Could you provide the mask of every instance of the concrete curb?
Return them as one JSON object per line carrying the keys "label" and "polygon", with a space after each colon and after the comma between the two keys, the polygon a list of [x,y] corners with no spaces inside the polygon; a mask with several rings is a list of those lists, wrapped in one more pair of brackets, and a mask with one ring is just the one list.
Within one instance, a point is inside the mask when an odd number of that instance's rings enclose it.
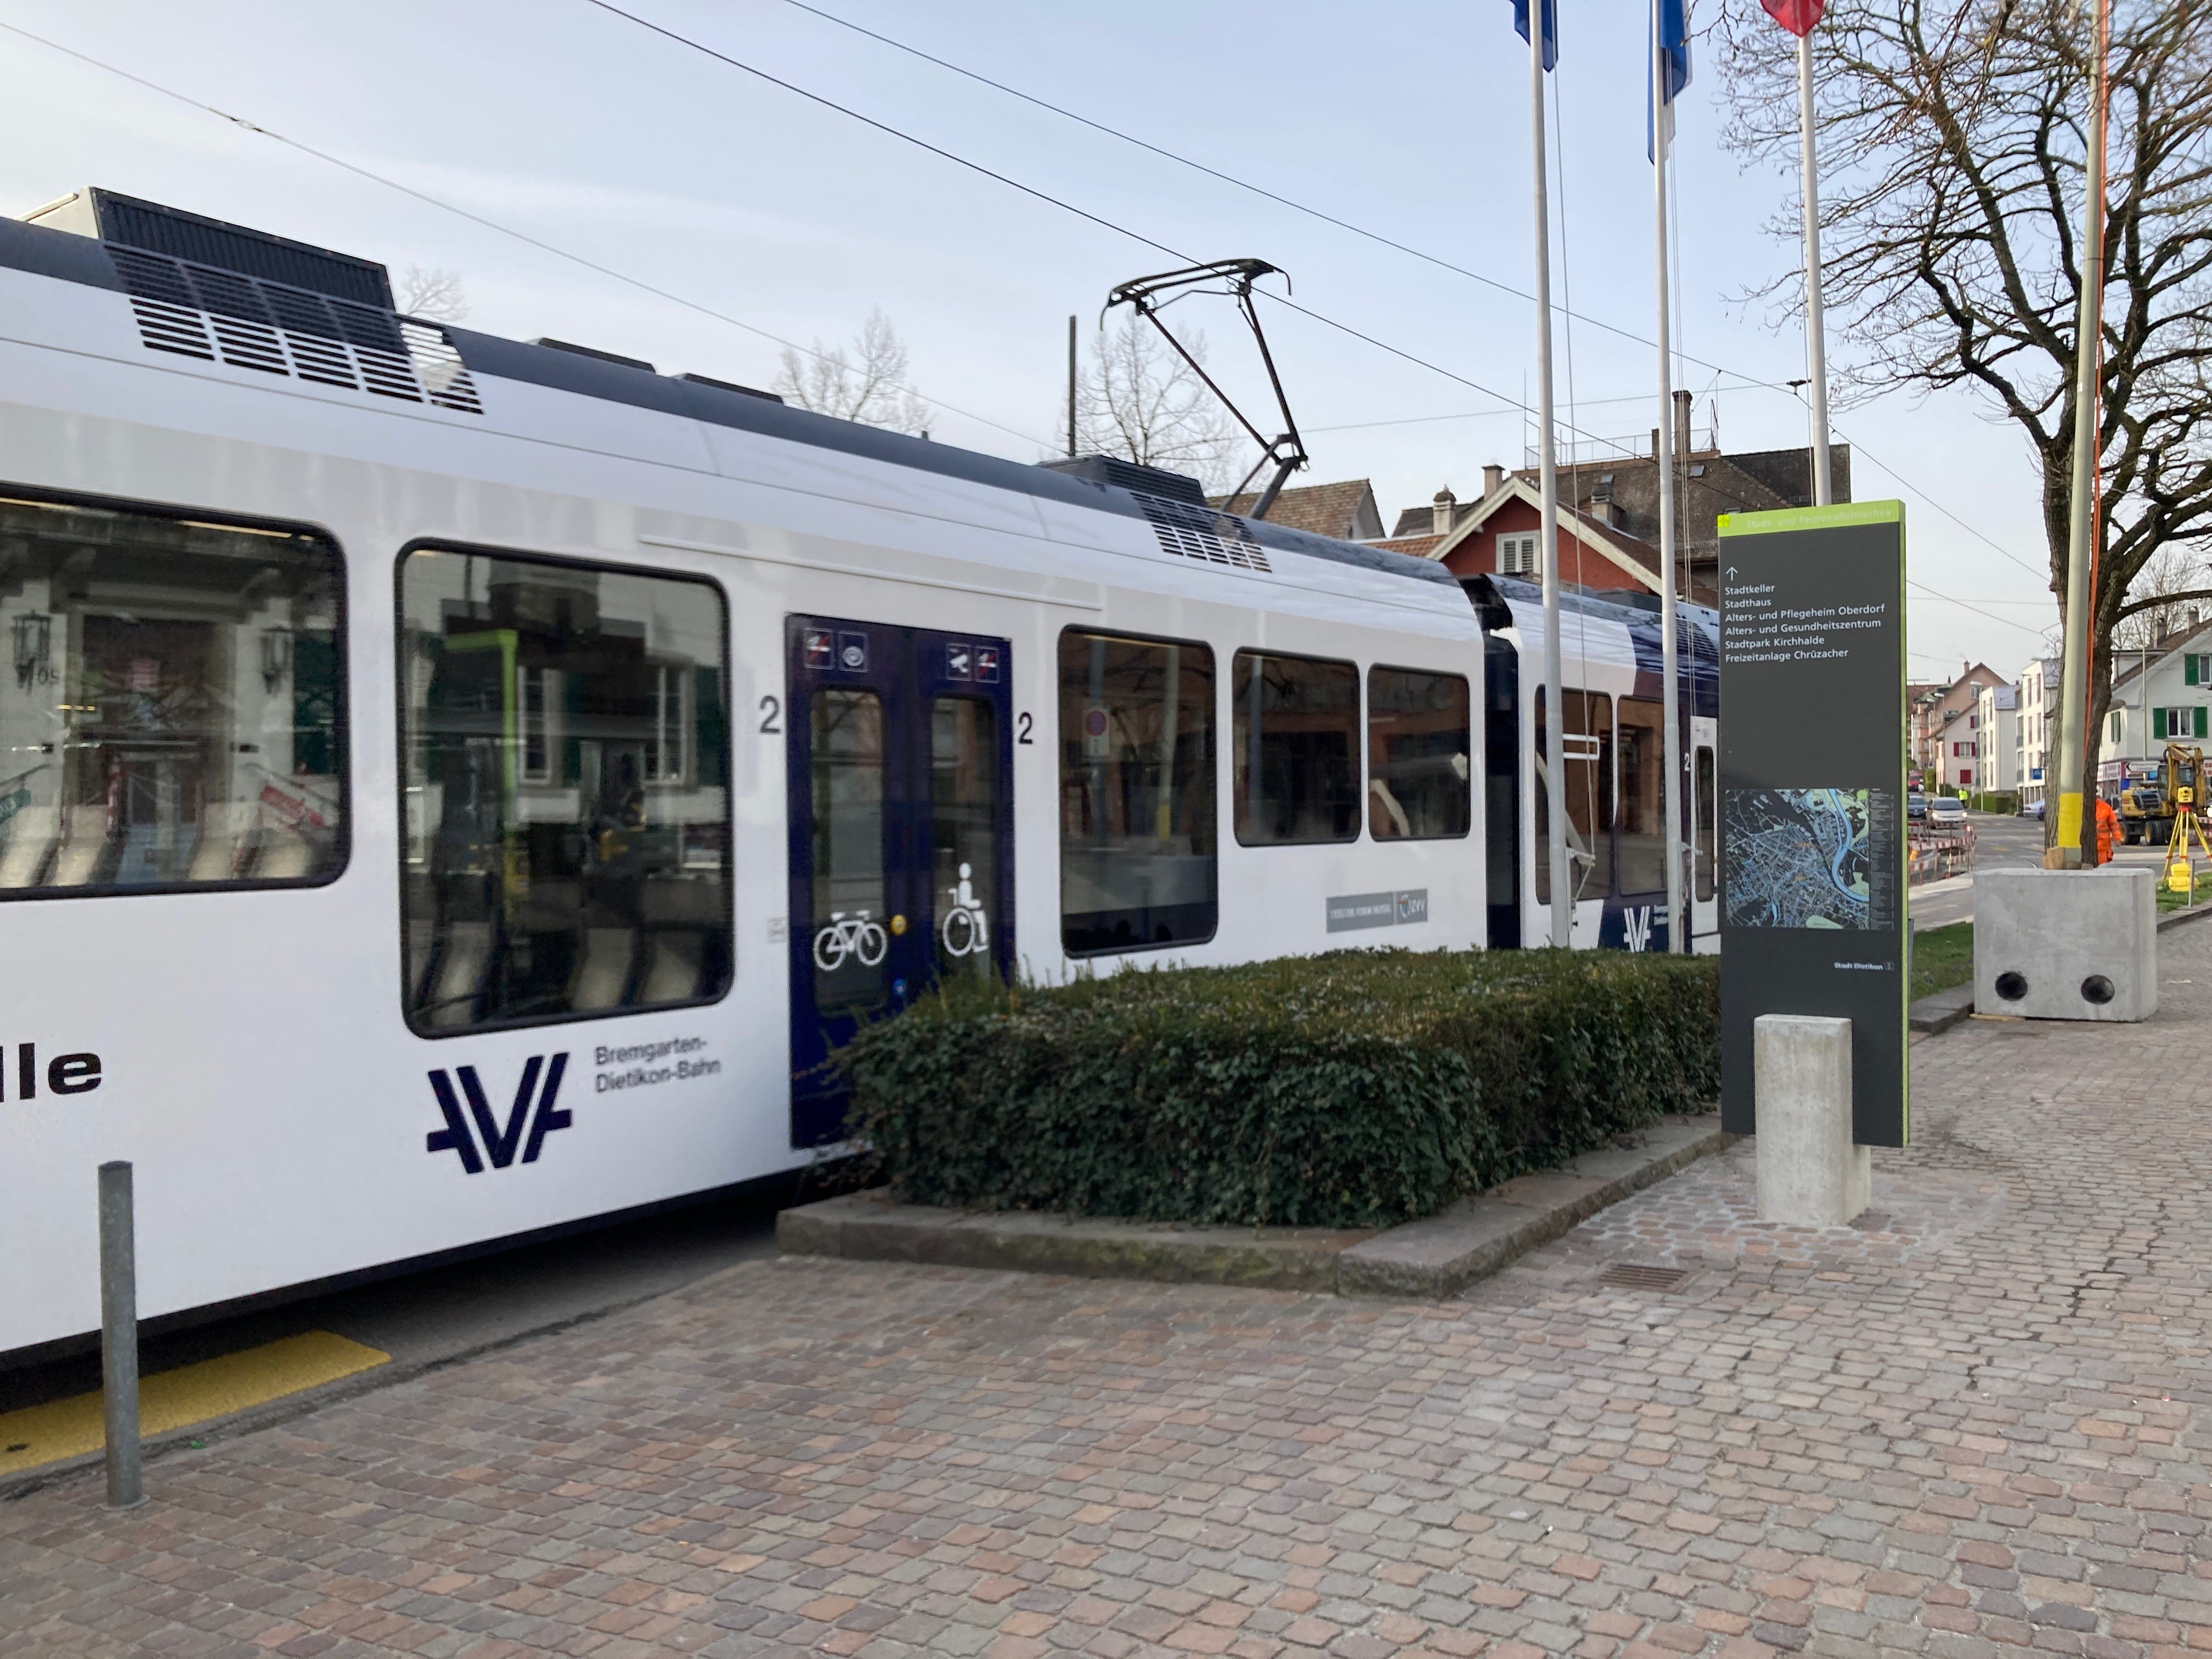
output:
{"label": "concrete curb", "polygon": [[976,1212],[895,1203],[879,1192],[854,1194],[784,1211],[778,1218],[777,1243],[786,1255],[1055,1273],[1076,1277],[1139,1279],[1425,1300],[1446,1298],[1607,1206],[1731,1143],[1714,1116],[1668,1118],[1555,1169],[1522,1176],[1426,1218],[1384,1231],[1183,1225],[1061,1217],[1026,1212]]}
{"label": "concrete curb", "polygon": [[2212,903],[2204,903],[2166,912],[2157,918],[2154,926],[2160,932],[2199,920],[2212,914]]}
{"label": "concrete curb", "polygon": [[1975,993],[1972,981],[1935,993],[1910,1004],[1908,1018],[1909,1030],[1914,1033],[1938,1034],[1964,1022],[1974,1012]]}

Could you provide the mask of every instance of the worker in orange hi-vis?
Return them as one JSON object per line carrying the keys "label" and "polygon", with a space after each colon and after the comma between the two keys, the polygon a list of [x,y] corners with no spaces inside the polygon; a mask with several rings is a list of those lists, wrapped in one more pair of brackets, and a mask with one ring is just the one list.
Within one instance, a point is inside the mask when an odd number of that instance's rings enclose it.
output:
{"label": "worker in orange hi-vis", "polygon": [[2111,802],[2100,795],[2097,799],[2095,811],[2095,829],[2098,865],[2112,861],[2114,844],[2123,834],[2118,817]]}

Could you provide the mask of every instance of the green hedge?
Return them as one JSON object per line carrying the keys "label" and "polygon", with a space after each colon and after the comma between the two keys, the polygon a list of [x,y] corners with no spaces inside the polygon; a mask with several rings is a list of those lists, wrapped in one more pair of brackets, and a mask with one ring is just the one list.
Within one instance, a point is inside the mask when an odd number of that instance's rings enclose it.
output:
{"label": "green hedge", "polygon": [[1197,1222],[1366,1226],[1413,1218],[1520,1171],[1553,1164],[1668,1112],[1699,1110],[1718,1093],[1718,963],[1711,958],[1545,951],[1482,953],[1349,951],[1221,969],[1134,969],[1048,988],[965,986],[927,997],[896,1018],[863,1029],[842,1055],[854,1095],[852,1127],[907,1201],[978,1209],[1014,1208]]}
{"label": "green hedge", "polygon": [[2016,792],[1984,792],[1968,795],[1965,798],[1969,810],[1990,813],[2017,815],[2020,805],[2020,797]]}

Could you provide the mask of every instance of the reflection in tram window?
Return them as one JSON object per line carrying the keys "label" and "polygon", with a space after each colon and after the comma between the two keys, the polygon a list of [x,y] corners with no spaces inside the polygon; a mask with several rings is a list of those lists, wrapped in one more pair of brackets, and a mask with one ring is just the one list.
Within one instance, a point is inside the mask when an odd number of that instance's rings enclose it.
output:
{"label": "reflection in tram window", "polygon": [[718,591],[698,580],[427,548],[407,555],[401,566],[406,1008],[417,1028],[441,1032],[709,1000],[727,987],[732,967],[724,612]]}
{"label": "reflection in tram window", "polygon": [[0,500],[0,642],[14,683],[0,673],[0,897],[121,893],[225,884],[299,883],[330,878],[343,862],[344,688],[336,549],[313,535],[241,529],[132,511]]}
{"label": "reflection in tram window", "polygon": [[994,832],[998,806],[999,742],[995,709],[991,703],[973,698],[945,696],[933,699],[931,714],[933,913],[937,932],[937,963],[941,976],[988,976],[993,970],[994,939],[1011,919],[996,915],[998,884]]}
{"label": "reflection in tram window", "polygon": [[1623,696],[1618,704],[1620,799],[1618,819],[1620,889],[1625,895],[1662,892],[1666,887],[1663,781],[1663,704],[1656,700]]}
{"label": "reflection in tram window", "polygon": [[1248,846],[1342,842],[1357,838],[1358,825],[1358,672],[1352,664],[1238,651],[1232,660],[1233,806],[1237,839]]}
{"label": "reflection in tram window", "polygon": [[[1577,899],[1609,896],[1613,884],[1613,743],[1611,698],[1607,695],[1570,689],[1564,692],[1563,756],[1568,808],[1566,830],[1571,892]],[[1546,688],[1537,688],[1534,729],[1535,793],[1534,876],[1538,901],[1551,900]]]}
{"label": "reflection in tram window", "polygon": [[1097,953],[1206,940],[1215,932],[1218,911],[1215,811],[1214,674],[1212,652],[1203,645],[1169,643],[1069,630],[1062,634],[1059,646],[1062,938],[1069,954]]}
{"label": "reflection in tram window", "polygon": [[1464,837],[1469,831],[1471,817],[1470,685],[1463,677],[1377,666],[1368,674],[1369,823],[1374,839]]}
{"label": "reflection in tram window", "polygon": [[817,1009],[825,1013],[875,1007],[884,1000],[890,912],[885,889],[885,732],[882,702],[872,690],[829,689],[816,692],[811,702],[811,862],[815,913],[811,923]]}

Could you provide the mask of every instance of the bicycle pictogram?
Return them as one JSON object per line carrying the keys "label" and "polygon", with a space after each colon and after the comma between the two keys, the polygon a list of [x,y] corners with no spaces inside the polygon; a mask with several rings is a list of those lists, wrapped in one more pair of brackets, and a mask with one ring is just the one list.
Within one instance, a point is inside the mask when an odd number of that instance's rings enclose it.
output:
{"label": "bicycle pictogram", "polygon": [[817,933],[812,945],[813,958],[818,969],[825,973],[836,971],[849,956],[871,968],[884,962],[889,939],[884,927],[870,920],[868,911],[862,909],[848,918],[842,912],[831,911],[830,924]]}

